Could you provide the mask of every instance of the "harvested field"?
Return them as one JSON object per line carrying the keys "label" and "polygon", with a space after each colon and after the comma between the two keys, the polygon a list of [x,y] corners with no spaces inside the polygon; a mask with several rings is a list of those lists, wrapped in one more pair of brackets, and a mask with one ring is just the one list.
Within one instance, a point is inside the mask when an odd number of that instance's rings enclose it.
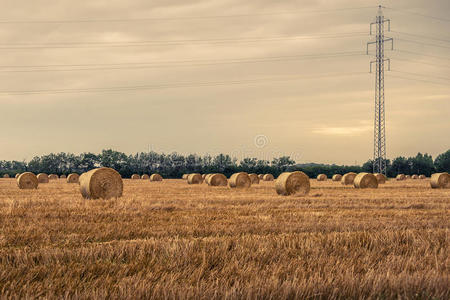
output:
{"label": "harvested field", "polygon": [[275,191],[275,182],[263,181],[244,190],[225,187],[209,188],[206,184],[188,185],[184,179],[155,182],[125,179],[123,198],[108,200],[84,200],[77,185],[58,180],[41,185],[35,190],[19,190],[15,179],[0,179],[0,290],[3,297],[22,298],[180,298],[203,299],[244,298],[248,299],[343,298],[428,298],[445,299],[450,297],[449,265],[450,189],[431,189],[429,179],[404,181],[389,180],[377,189],[356,189],[351,186],[343,186],[340,182],[311,180],[311,190],[307,196],[278,196]]}

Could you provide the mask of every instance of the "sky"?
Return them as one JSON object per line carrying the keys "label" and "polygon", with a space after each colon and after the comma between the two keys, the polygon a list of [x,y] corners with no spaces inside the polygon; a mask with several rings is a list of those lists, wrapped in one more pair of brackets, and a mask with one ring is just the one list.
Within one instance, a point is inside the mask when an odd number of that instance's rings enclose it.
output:
{"label": "sky", "polygon": [[394,38],[394,52],[387,43],[385,56],[391,58],[391,72],[385,72],[387,158],[428,153],[434,157],[450,148],[450,4],[449,0],[345,1],[305,0],[301,1],[179,0],[106,0],[72,1],[37,0],[31,1],[1,0],[0,29],[0,160],[30,160],[33,156],[62,152],[72,153],[95,152],[110,148],[130,154],[149,151],[207,154],[227,153],[237,158],[253,157],[267,159],[287,154],[299,163],[361,164],[373,157],[374,74],[368,72],[373,53],[365,55],[366,43],[375,37],[369,35],[369,24],[374,21],[379,4],[385,6],[384,15],[391,20],[391,31],[385,35]]}

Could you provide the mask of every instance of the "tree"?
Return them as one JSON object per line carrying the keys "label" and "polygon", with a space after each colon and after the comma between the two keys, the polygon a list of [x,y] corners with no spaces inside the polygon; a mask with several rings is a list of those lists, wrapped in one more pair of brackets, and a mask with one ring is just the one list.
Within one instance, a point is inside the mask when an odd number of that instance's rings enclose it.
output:
{"label": "tree", "polygon": [[418,153],[415,158],[409,158],[408,161],[410,166],[411,174],[423,174],[427,176],[430,176],[435,170],[434,164],[431,156],[425,153],[425,154]]}
{"label": "tree", "polygon": [[365,173],[366,172],[372,173],[373,171],[373,160],[369,160],[362,165],[362,169]]}
{"label": "tree", "polygon": [[397,174],[410,174],[410,166],[407,159],[403,157],[398,157],[393,160],[391,168],[392,173]]}
{"label": "tree", "polygon": [[240,169],[249,173],[253,173],[256,168],[258,163],[258,159],[256,158],[245,158],[240,162],[239,167]]}
{"label": "tree", "polygon": [[217,173],[223,173],[227,176],[229,176],[233,173],[234,173],[238,170],[237,163],[236,165],[237,160],[236,159],[224,154],[219,154],[213,158],[212,165],[212,172]]}
{"label": "tree", "polygon": [[82,153],[78,158],[74,170],[72,170],[73,172],[82,173],[100,166],[101,164],[100,156],[93,153]]}
{"label": "tree", "polygon": [[112,168],[116,170],[123,175],[127,177],[131,176],[131,171],[127,166],[129,162],[128,159],[127,155],[121,152],[115,151],[110,149],[108,150],[103,150],[101,155],[100,156],[101,166],[106,167]]}
{"label": "tree", "polygon": [[436,171],[441,172],[450,172],[450,150],[447,150],[447,151],[437,156],[434,162],[434,164]]}

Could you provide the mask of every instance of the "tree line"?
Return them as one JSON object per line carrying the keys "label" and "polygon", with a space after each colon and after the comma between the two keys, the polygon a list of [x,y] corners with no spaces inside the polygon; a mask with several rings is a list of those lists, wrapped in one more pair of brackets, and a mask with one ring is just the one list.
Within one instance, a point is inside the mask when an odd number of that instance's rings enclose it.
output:
{"label": "tree line", "polygon": [[[159,173],[165,178],[179,178],[186,173],[222,173],[228,176],[239,171],[259,174],[264,173],[270,173],[277,177],[281,172],[299,170],[305,172],[310,178],[322,173],[330,177],[334,174],[344,174],[348,172],[372,172],[372,160],[368,161],[361,166],[354,165],[350,166],[343,165],[310,163],[306,164],[298,164],[288,156],[277,157],[271,161],[254,158],[246,158],[240,161],[225,154],[219,154],[214,156],[208,155],[201,156],[196,154],[184,155],[173,153],[167,154],[152,152],[143,152],[132,155],[109,149],[103,150],[100,154],[90,153],[83,153],[79,155],[68,153],[51,154],[35,157],[28,162],[22,161],[0,161],[0,175],[9,174],[10,176],[27,171],[38,173],[57,174],[82,173],[97,167],[109,167],[115,169],[124,177],[129,177],[133,174],[146,174]],[[429,176],[435,172],[450,172],[450,150],[437,156],[434,161],[430,155],[418,153],[415,157],[397,157],[391,161],[387,159],[387,177],[394,177],[398,174],[422,174]]]}

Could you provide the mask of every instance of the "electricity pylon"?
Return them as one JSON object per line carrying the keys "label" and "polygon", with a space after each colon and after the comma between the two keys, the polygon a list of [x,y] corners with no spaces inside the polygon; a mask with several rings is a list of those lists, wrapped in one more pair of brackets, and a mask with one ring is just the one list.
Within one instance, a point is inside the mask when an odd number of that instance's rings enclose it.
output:
{"label": "electricity pylon", "polygon": [[385,104],[384,81],[385,62],[388,61],[388,70],[390,70],[390,59],[384,57],[384,46],[385,42],[392,41],[392,51],[393,49],[393,39],[389,37],[384,37],[384,24],[388,23],[388,31],[390,31],[390,20],[385,18],[383,14],[382,6],[379,7],[375,22],[370,23],[370,35],[372,35],[372,26],[376,24],[376,37],[375,41],[369,42],[367,44],[367,54],[369,54],[369,45],[374,44],[376,45],[376,59],[370,62],[370,72],[372,72],[372,64],[376,62],[375,83],[375,108],[374,131],[374,142],[373,165],[373,173],[377,173],[386,174],[386,146],[385,123]]}

